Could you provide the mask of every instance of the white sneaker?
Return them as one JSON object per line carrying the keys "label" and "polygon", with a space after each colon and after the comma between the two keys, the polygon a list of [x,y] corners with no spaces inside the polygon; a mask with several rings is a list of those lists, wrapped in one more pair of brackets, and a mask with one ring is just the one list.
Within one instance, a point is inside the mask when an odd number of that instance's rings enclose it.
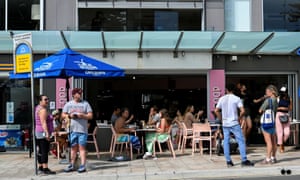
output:
{"label": "white sneaker", "polygon": [[146,158],[152,157],[152,153],[150,152],[146,152],[143,157],[143,159],[148,159]]}

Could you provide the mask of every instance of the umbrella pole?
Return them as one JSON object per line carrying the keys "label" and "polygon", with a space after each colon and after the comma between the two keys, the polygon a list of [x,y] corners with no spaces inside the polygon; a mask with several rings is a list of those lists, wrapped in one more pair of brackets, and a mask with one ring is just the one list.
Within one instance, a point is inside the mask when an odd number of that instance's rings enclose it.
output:
{"label": "umbrella pole", "polygon": [[[71,123],[71,119],[70,118],[66,118],[68,119],[68,140],[69,138],[68,147],[68,158],[67,156],[68,160],[67,158],[68,163],[71,163],[71,147],[70,138],[71,132],[70,134],[71,129],[70,127]],[[69,80],[68,78],[64,79],[66,80],[66,93],[67,103],[69,100],[69,91],[70,87]],[[65,164],[65,162],[63,161],[59,162],[62,164]]]}
{"label": "umbrella pole", "polygon": [[[69,140],[69,150],[68,155],[69,159],[68,159],[71,164],[71,143],[70,141],[71,137],[70,139],[71,133],[71,127],[70,129],[71,125],[71,118],[69,118],[69,130],[68,134]],[[67,98],[67,102],[69,102],[69,91],[70,87],[69,78],[66,78],[66,90]]]}

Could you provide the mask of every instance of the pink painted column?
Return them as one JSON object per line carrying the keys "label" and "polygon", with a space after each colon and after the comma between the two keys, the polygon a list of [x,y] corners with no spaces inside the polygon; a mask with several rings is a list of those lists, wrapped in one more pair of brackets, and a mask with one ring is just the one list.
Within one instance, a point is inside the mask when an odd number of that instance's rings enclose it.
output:
{"label": "pink painted column", "polygon": [[[225,71],[220,69],[221,70],[210,70],[209,73],[209,94],[208,98],[209,96],[208,102],[209,100],[209,111],[213,111],[220,97],[222,97],[225,93]],[[213,120],[214,118],[211,112],[207,112],[209,113],[209,116],[208,116],[210,120]]]}
{"label": "pink painted column", "polygon": [[[64,79],[56,79],[56,109],[62,109],[64,105],[65,105],[67,101],[66,86],[66,80]],[[71,83],[71,79],[69,79],[70,87],[69,92],[69,96],[70,100],[72,99],[71,92],[71,87],[72,87]]]}

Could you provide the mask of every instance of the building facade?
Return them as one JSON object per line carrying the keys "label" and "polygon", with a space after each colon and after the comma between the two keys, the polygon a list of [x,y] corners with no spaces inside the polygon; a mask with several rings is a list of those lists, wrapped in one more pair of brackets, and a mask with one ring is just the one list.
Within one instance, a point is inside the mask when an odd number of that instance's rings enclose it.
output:
{"label": "building facade", "polygon": [[[223,70],[226,82],[237,83],[241,82],[247,85],[254,98],[262,96],[266,85],[272,83],[278,87],[287,86],[294,103],[293,118],[299,119],[299,111],[298,93],[299,81],[299,58],[296,53],[300,43],[297,39],[299,28],[298,16],[300,3],[295,0],[279,0],[275,3],[270,0],[163,0],[156,1],[144,0],[51,0],[0,0],[0,60],[2,68],[0,74],[1,92],[1,124],[7,124],[7,102],[14,102],[15,118],[19,109],[29,110],[30,100],[30,84],[25,80],[9,80],[8,71],[13,69],[12,43],[8,32],[21,33],[17,30],[32,31],[33,35],[34,60],[38,60],[64,48],[68,47],[92,57],[123,68],[126,72],[126,77],[121,79],[89,80],[76,80],[74,86],[82,86],[85,90],[85,95],[95,109],[97,119],[109,119],[114,106],[128,106],[135,115],[137,120],[146,118],[150,105],[178,108],[183,113],[187,104],[194,104],[197,110],[202,108],[207,112],[205,117],[211,117],[211,86],[210,78],[212,70]],[[57,85],[56,80],[35,80],[36,94],[43,93],[48,94],[53,101],[57,95],[53,87]],[[15,124],[29,124],[31,118],[29,113],[25,120],[16,118]],[[257,114],[255,109],[253,119]],[[23,96],[25,92],[29,96]]]}

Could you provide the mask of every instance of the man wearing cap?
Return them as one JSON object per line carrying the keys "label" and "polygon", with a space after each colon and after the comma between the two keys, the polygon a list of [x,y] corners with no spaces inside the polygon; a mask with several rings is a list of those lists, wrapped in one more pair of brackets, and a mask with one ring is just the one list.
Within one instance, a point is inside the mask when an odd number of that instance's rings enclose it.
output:
{"label": "man wearing cap", "polygon": [[81,99],[82,91],[83,90],[79,88],[75,88],[72,90],[72,94],[73,100],[70,101],[66,103],[63,109],[63,115],[62,113],[63,118],[67,119],[67,118],[71,120],[70,127],[70,133],[71,155],[71,160],[70,165],[66,168],[63,170],[66,172],[70,172],[75,170],[74,166],[77,153],[79,149],[79,151],[81,159],[81,164],[77,171],[80,173],[86,171],[86,152],[85,148],[88,134],[88,120],[90,120],[93,118],[93,114],[92,109],[89,103],[88,102]]}

